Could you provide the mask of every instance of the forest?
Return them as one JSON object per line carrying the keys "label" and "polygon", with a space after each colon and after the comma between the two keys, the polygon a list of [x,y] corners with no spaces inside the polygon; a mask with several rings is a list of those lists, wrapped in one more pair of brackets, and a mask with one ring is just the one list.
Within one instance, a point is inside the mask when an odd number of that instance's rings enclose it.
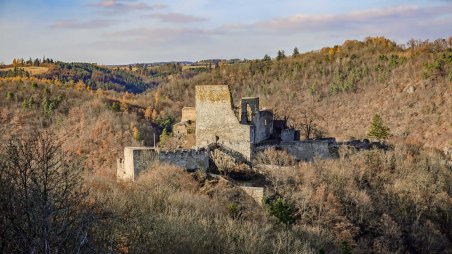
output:
{"label": "forest", "polygon": [[[57,61],[16,61],[0,70],[0,221],[0,253],[182,253],[452,253],[452,129],[452,38],[436,40],[432,42],[412,40],[401,46],[383,37],[371,37],[361,41],[347,41],[342,44],[306,53],[295,51],[289,55],[280,50],[274,59],[265,54],[261,60],[215,61],[215,67],[204,70],[183,70],[179,64],[112,66],[101,66],[85,63],[65,63]],[[303,130],[307,118],[313,119],[322,136],[331,136],[341,140],[368,138],[372,120],[376,113],[389,128],[386,141],[395,149],[362,151],[341,149],[339,159],[308,162],[280,161],[285,155],[272,150],[260,157],[276,166],[258,174],[267,182],[266,198],[261,206],[231,183],[214,178],[203,172],[188,173],[170,165],[153,165],[133,183],[116,183],[116,158],[120,157],[124,146],[150,145],[171,134],[171,125],[179,120],[182,106],[194,106],[194,86],[205,84],[229,84],[236,104],[241,96],[260,96],[262,107],[271,108],[278,117],[288,117],[290,125]],[[27,71],[31,66],[48,68],[44,73],[34,73]]]}

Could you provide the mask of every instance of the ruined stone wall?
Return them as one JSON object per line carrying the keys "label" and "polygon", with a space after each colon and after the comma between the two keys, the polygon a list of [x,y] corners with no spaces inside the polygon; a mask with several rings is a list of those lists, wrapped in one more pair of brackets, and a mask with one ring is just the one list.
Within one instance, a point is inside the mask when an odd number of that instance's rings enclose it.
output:
{"label": "ruined stone wall", "polygon": [[182,113],[181,122],[190,121],[195,122],[196,120],[196,109],[193,107],[183,107],[182,109]]}
{"label": "ruined stone wall", "polygon": [[120,180],[127,180],[126,172],[124,166],[124,159],[122,158],[117,158],[117,179]]}
{"label": "ruined stone wall", "polygon": [[117,179],[124,181],[134,181],[142,171],[152,167],[152,164],[159,163],[166,163],[178,166],[187,170],[194,170],[196,169],[207,170],[209,163],[209,152],[205,149],[184,149],[172,151],[162,151],[149,147],[124,147],[124,159],[117,159]]}
{"label": "ruined stone wall", "polygon": [[196,146],[201,147],[217,142],[228,148],[236,151],[242,154],[249,160],[251,159],[252,145],[250,141],[251,135],[251,126],[247,125],[241,125],[236,117],[232,108],[232,98],[228,86],[222,85],[209,85],[207,86],[196,86]]}
{"label": "ruined stone wall", "polygon": [[256,118],[252,120],[255,127],[254,143],[259,143],[265,140],[269,139],[273,132],[273,113],[269,111],[259,111],[258,113],[258,117],[254,117]]}
{"label": "ruined stone wall", "polygon": [[316,158],[323,159],[333,158],[337,156],[337,143],[330,140],[307,140],[303,141],[284,142],[274,145],[268,145],[256,147],[255,151],[256,153],[272,147],[285,150],[290,154],[296,159],[302,161],[311,161]]}
{"label": "ruined stone wall", "polygon": [[187,135],[188,132],[186,124],[183,122],[172,125],[174,126],[173,127],[173,135],[176,136],[182,136]]}
{"label": "ruined stone wall", "polygon": [[200,150],[192,149],[181,149],[183,150],[169,151],[159,151],[159,161],[161,162],[170,164],[178,166],[184,169],[192,171],[193,170],[200,169],[205,171],[209,166],[209,152],[205,149],[198,149]]}
{"label": "ruined stone wall", "polygon": [[187,121],[188,122],[181,122],[173,125],[173,135],[179,137],[184,136],[190,134],[194,134],[195,132],[195,124],[196,123],[192,122],[191,123]]}
{"label": "ruined stone wall", "polygon": [[240,187],[244,192],[255,200],[259,205],[263,205],[264,193],[264,188],[262,187],[252,187],[240,186]]}
{"label": "ruined stone wall", "polygon": [[281,132],[281,140],[284,142],[291,141],[295,141],[295,129],[283,129]]}
{"label": "ruined stone wall", "polygon": [[298,160],[310,161],[315,158],[319,158],[324,159],[332,157],[332,153],[330,150],[330,143],[327,141],[296,141],[288,143],[282,145],[282,148],[287,150],[293,156]]}
{"label": "ruined stone wall", "polygon": [[[240,123],[243,124],[251,124],[251,120],[250,122],[249,119],[254,119],[257,115],[258,117],[259,109],[259,98],[257,97],[245,97],[241,99],[241,110]],[[248,111],[249,108],[249,113]]]}
{"label": "ruined stone wall", "polygon": [[119,180],[130,181],[134,181],[141,171],[145,170],[150,163],[154,162],[157,157],[157,153],[154,148],[144,147],[124,147],[124,160],[118,159],[117,178]]}

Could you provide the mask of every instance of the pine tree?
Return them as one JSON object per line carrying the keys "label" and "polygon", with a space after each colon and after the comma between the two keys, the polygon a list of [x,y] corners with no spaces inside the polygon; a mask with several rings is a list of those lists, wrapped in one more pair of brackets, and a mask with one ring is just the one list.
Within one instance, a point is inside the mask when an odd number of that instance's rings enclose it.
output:
{"label": "pine tree", "polygon": [[278,61],[283,59],[286,58],[284,50],[279,50],[277,54],[277,58],[276,58]]}
{"label": "pine tree", "polygon": [[37,58],[36,58],[33,63],[34,66],[39,66],[40,64],[40,60]]}
{"label": "pine tree", "polygon": [[292,56],[295,57],[297,57],[299,55],[299,51],[297,47],[295,47],[293,51],[293,52]]}
{"label": "pine tree", "polygon": [[390,129],[384,123],[380,115],[379,114],[375,114],[372,120],[371,125],[371,126],[367,135],[372,138],[375,138],[379,140],[385,139],[389,137],[390,135]]}

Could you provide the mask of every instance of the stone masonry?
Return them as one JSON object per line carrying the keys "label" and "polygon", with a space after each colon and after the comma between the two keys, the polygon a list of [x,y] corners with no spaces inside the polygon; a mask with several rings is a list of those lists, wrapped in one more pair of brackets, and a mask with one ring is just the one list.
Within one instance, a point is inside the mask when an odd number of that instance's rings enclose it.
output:
{"label": "stone masonry", "polygon": [[123,181],[134,181],[141,172],[151,167],[153,163],[164,163],[178,166],[187,170],[194,170],[198,169],[206,171],[209,165],[209,155],[208,150],[204,148],[198,149],[184,149],[173,151],[168,151],[150,147],[124,147],[124,159],[117,159],[117,179]]}
{"label": "stone masonry", "polygon": [[240,153],[250,161],[252,154],[251,125],[245,125],[240,123],[234,113],[232,106],[232,98],[228,86],[222,85],[208,85],[204,86],[196,86],[196,144],[199,148],[214,143],[218,143],[228,148]]}

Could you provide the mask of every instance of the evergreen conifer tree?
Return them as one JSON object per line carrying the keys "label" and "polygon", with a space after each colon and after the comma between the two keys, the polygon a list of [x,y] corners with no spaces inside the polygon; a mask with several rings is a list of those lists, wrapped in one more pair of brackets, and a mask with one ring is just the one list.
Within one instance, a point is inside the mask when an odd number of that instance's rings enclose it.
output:
{"label": "evergreen conifer tree", "polygon": [[297,47],[295,47],[293,51],[293,52],[292,56],[295,57],[299,55],[299,51]]}
{"label": "evergreen conifer tree", "polygon": [[379,114],[375,114],[372,120],[371,125],[371,126],[367,135],[372,138],[375,138],[379,140],[388,138],[390,135],[390,129],[384,123],[380,115]]}

